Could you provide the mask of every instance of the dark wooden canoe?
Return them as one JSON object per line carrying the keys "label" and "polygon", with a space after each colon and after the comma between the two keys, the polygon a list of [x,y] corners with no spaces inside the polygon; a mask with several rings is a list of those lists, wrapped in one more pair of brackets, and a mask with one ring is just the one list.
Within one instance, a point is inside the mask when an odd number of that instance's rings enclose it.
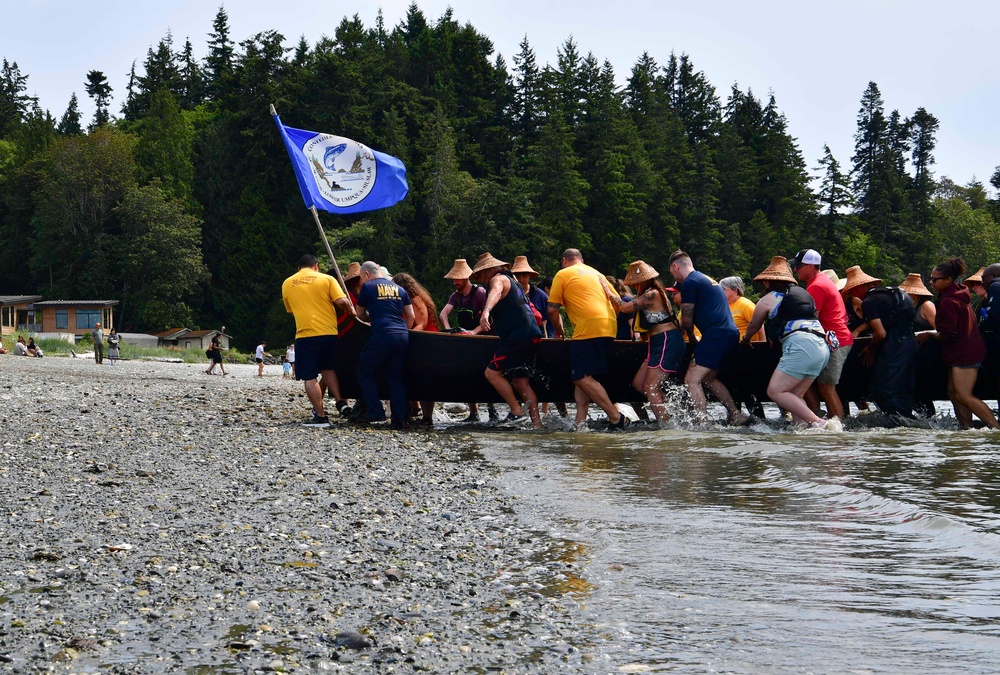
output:
{"label": "dark wooden canoe", "polygon": [[[500,398],[484,378],[483,372],[496,350],[498,337],[411,331],[405,376],[408,396],[411,400],[430,400],[442,402],[500,402]],[[733,350],[719,375],[737,401],[766,400],[767,384],[780,357],[780,345],[755,344]],[[532,385],[542,401],[573,402],[573,388],[570,378],[568,342],[546,339],[539,345]],[[609,374],[599,377],[614,402],[640,402],[645,398],[631,387],[632,378],[646,359],[646,343],[616,341],[612,349]],[[940,357],[940,345],[930,340],[918,349],[916,388],[918,401],[947,400],[947,371]],[[370,334],[368,326],[357,323],[347,332],[339,337],[337,351],[337,371],[343,395],[349,398],[359,398],[361,394],[356,380],[356,367],[360,353]],[[866,400],[871,370],[863,365],[859,354],[868,341],[863,338],[855,344],[846,362],[838,390],[844,401]],[[1000,358],[991,357],[980,372],[976,393],[983,399],[997,399],[1000,379]],[[380,395],[388,400],[388,388],[384,380],[380,385]]]}

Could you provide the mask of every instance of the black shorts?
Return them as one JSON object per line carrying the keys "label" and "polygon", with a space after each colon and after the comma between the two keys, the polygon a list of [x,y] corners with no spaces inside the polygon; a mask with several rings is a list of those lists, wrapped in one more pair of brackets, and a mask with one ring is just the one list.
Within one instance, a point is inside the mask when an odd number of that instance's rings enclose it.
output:
{"label": "black shorts", "polygon": [[614,341],[612,337],[580,340],[570,340],[570,354],[571,376],[572,381],[578,381],[588,376],[605,374],[608,369],[608,353]]}
{"label": "black shorts", "polygon": [[335,360],[337,335],[323,335],[305,338],[296,338],[295,343],[296,358],[295,367],[296,380],[315,380],[320,372],[334,370]]}
{"label": "black shorts", "polygon": [[263,359],[259,358],[255,358],[255,362],[258,364],[263,363]]}
{"label": "black shorts", "polygon": [[500,346],[488,366],[489,369],[500,372],[512,377],[528,377],[534,369],[535,355],[539,340],[530,339],[514,342],[501,342]]}

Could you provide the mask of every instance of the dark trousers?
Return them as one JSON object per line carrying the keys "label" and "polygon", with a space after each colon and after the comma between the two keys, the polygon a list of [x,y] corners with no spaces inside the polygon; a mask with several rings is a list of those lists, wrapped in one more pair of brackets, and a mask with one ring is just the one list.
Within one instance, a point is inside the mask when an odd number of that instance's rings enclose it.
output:
{"label": "dark trousers", "polygon": [[95,358],[95,362],[99,364],[103,363],[103,355],[104,357],[103,348],[103,343],[94,343]]}
{"label": "dark trousers", "polygon": [[912,418],[913,412],[916,380],[915,375],[915,367],[917,352],[917,344],[913,336],[911,327],[903,325],[891,328],[878,353],[873,369],[870,387],[872,399],[881,412],[890,415],[894,414]]}
{"label": "dark trousers", "polygon": [[357,371],[358,380],[365,401],[369,408],[368,417],[369,421],[381,421],[385,419],[385,413],[378,391],[377,376],[384,371],[389,385],[392,418],[394,422],[405,422],[408,411],[408,402],[403,375],[403,369],[408,343],[408,333],[381,333],[377,332],[372,334],[360,356]]}

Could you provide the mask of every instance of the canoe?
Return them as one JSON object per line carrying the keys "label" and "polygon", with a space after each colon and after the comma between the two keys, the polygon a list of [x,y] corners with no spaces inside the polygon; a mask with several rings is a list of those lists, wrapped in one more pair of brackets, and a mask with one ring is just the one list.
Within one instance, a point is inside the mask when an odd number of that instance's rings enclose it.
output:
{"label": "canoe", "polygon": [[[497,337],[411,331],[404,375],[409,399],[444,402],[502,402],[483,374],[500,341]],[[730,353],[718,376],[737,401],[768,400],[765,389],[780,357],[780,345],[754,343],[748,347],[738,347]],[[573,387],[570,379],[569,346],[565,340],[543,339],[538,348],[532,385],[542,402],[573,402]],[[646,343],[614,341],[609,360],[609,373],[598,377],[614,402],[644,402],[644,397],[630,386],[632,379],[647,357]],[[947,369],[941,360],[939,343],[930,340],[918,348],[916,385],[917,401],[947,400]],[[366,324],[357,323],[338,338],[336,368],[343,396],[358,399],[361,395],[356,376],[356,368],[360,354],[371,333]],[[871,369],[863,365],[860,353],[869,338],[861,338],[855,343],[845,364],[838,390],[843,401],[867,400]],[[990,358],[980,372],[975,393],[984,400],[997,400],[1000,377],[1000,358]],[[389,399],[387,382],[380,381],[380,396]]]}

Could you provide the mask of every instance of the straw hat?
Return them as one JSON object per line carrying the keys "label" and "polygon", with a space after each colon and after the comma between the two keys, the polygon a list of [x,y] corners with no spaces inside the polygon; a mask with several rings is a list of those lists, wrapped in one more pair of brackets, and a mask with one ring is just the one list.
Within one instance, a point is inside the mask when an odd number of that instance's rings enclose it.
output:
{"label": "straw hat", "polygon": [[452,269],[443,277],[446,279],[467,279],[472,276],[473,270],[470,268],[465,259],[455,259]]}
{"label": "straw hat", "polygon": [[473,268],[472,273],[474,275],[478,274],[483,271],[498,267],[506,266],[510,264],[495,258],[491,253],[487,252],[478,256],[475,267]]}
{"label": "straw hat", "polygon": [[847,292],[859,286],[870,283],[880,284],[883,280],[871,276],[862,271],[860,266],[855,265],[846,270],[846,282],[842,292]]}
{"label": "straw hat", "polygon": [[966,286],[977,284],[983,284],[982,275],[986,267],[982,267],[974,274],[967,277],[964,281]]}
{"label": "straw hat", "polygon": [[899,289],[908,294],[912,295],[932,297],[932,293],[925,286],[919,273],[909,273],[905,281],[898,286]]}
{"label": "straw hat", "polygon": [[846,279],[840,279],[837,274],[833,269],[827,269],[820,272],[827,276],[835,286],[839,292],[841,291],[846,283]]}
{"label": "straw hat", "polygon": [[361,265],[357,262],[350,262],[347,269],[347,272],[344,278],[345,282],[355,278],[360,278],[360,269]]}
{"label": "straw hat", "polygon": [[658,276],[658,272],[650,265],[640,260],[630,263],[628,272],[624,280],[625,285],[630,286],[634,286],[642,282],[650,280]]}
{"label": "straw hat", "polygon": [[513,274],[527,273],[533,277],[539,276],[539,273],[532,269],[529,264],[526,256],[516,256],[512,267],[510,271]]}
{"label": "straw hat", "polygon": [[796,281],[789,268],[786,258],[782,256],[773,256],[770,265],[761,273],[754,277],[754,281],[786,281],[794,284]]}

